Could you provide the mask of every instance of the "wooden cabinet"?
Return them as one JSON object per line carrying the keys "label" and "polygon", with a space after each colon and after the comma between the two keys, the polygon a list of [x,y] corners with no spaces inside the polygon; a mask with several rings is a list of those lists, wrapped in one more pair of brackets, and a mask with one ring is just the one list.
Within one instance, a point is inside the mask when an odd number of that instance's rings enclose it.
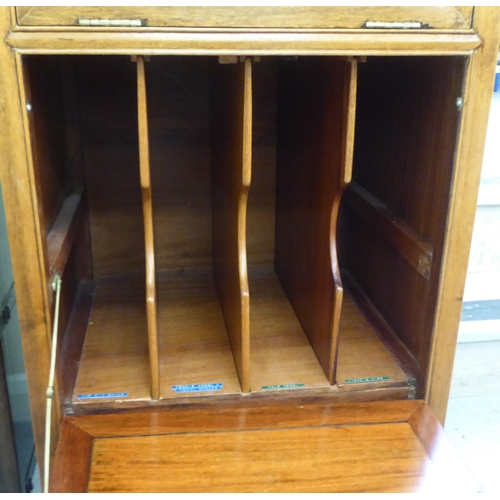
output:
{"label": "wooden cabinet", "polygon": [[[57,413],[53,423],[55,447],[60,419],[65,416],[146,408],[263,406],[289,401],[346,402],[424,398],[444,418],[460,308],[498,39],[498,8],[476,8],[472,27],[472,8],[453,7],[343,8],[79,8],[22,7],[2,10],[2,97],[4,165],[2,171],[39,460],[41,456],[51,326],[58,320]],[[141,27],[77,26],[76,19],[142,19]],[[421,22],[423,26],[404,29],[368,28],[366,22]],[[54,318],[53,278],[62,276],[61,312]]]}

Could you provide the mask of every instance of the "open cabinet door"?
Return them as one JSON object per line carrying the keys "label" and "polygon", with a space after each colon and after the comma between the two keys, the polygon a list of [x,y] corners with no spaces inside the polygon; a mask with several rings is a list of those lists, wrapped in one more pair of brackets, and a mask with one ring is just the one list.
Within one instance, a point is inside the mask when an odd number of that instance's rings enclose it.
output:
{"label": "open cabinet door", "polygon": [[64,420],[51,481],[51,491],[56,492],[432,492],[477,492],[482,490],[451,446],[429,407],[421,401],[392,401],[357,404],[327,404],[316,401],[303,404],[271,404],[266,407],[248,404],[239,408],[219,408],[70,417]]}

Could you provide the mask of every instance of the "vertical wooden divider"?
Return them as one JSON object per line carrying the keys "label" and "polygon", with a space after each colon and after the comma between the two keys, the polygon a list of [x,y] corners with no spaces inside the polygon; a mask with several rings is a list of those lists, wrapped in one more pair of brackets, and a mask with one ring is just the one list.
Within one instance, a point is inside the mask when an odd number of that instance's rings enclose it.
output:
{"label": "vertical wooden divider", "polygon": [[334,384],[339,327],[343,290],[337,259],[336,234],[338,212],[341,196],[351,176],[355,110],[356,61],[337,58],[307,57],[292,61],[282,61],[279,77],[277,178],[276,205],[276,241],[275,266],[278,277],[330,383]]}
{"label": "vertical wooden divider", "polygon": [[243,392],[250,392],[250,304],[247,266],[246,243],[246,217],[248,196],[251,180],[252,142],[252,61],[247,57],[243,62],[232,64],[219,64],[214,69],[211,104],[212,128],[212,221],[213,247],[213,267],[216,286],[238,374]]}
{"label": "vertical wooden divider", "polygon": [[357,90],[357,80],[358,58],[350,58],[346,63],[347,68],[345,72],[344,85],[344,102],[343,125],[342,152],[340,182],[340,187],[335,197],[331,213],[330,224],[330,248],[331,262],[334,285],[334,304],[332,318],[332,351],[333,361],[331,365],[331,372],[327,375],[331,384],[336,383],[336,378],[338,351],[338,341],[344,289],[342,284],[337,249],[337,227],[340,203],[346,188],[351,181],[352,177],[354,146]]}
{"label": "vertical wooden divider", "polygon": [[146,269],[146,303],[149,351],[151,375],[151,393],[152,399],[156,400],[160,397],[159,374],[158,329],[155,262],[153,216],[150,170],[148,124],[147,101],[144,60],[143,56],[137,56],[137,81],[138,115],[139,150],[140,164],[140,174],[143,208],[145,239]]}

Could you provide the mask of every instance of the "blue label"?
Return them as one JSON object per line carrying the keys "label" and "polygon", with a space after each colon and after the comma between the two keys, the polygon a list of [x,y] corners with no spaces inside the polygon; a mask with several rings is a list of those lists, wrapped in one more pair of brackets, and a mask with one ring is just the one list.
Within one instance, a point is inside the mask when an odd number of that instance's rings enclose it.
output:
{"label": "blue label", "polygon": [[111,393],[89,394],[81,394],[76,397],[79,399],[89,399],[110,398],[119,398],[128,397],[128,393],[124,392],[120,393]]}
{"label": "blue label", "polygon": [[220,391],[224,385],[221,383],[213,383],[211,384],[202,384],[180,385],[172,386],[172,390],[173,390],[177,393],[202,392],[209,391]]}

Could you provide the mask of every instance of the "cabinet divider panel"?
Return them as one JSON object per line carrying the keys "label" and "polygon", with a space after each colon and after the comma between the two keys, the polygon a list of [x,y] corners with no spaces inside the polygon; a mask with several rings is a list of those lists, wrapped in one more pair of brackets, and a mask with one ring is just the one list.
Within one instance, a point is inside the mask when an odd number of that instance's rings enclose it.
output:
{"label": "cabinet divider panel", "polygon": [[342,287],[336,259],[336,219],[340,197],[350,170],[353,127],[353,109],[355,98],[350,91],[355,90],[356,64],[345,59],[310,57],[284,61],[280,67],[278,109],[278,134],[275,268],[284,289],[330,383],[334,383],[334,370],[342,296]]}
{"label": "cabinet divider panel", "polygon": [[159,377],[158,337],[157,302],[154,242],[153,216],[149,151],[148,122],[145,69],[143,56],[137,56],[137,80],[138,116],[140,173],[143,207],[146,265],[146,303],[148,334],[149,355],[151,372],[151,397],[156,400],[160,398]]}
{"label": "cabinet divider panel", "polygon": [[220,64],[215,67],[212,90],[212,209],[213,267],[216,286],[224,317],[228,334],[243,392],[250,392],[250,307],[246,247],[246,215],[248,195],[251,179],[252,143],[252,62],[248,57],[243,63],[229,64]]}

